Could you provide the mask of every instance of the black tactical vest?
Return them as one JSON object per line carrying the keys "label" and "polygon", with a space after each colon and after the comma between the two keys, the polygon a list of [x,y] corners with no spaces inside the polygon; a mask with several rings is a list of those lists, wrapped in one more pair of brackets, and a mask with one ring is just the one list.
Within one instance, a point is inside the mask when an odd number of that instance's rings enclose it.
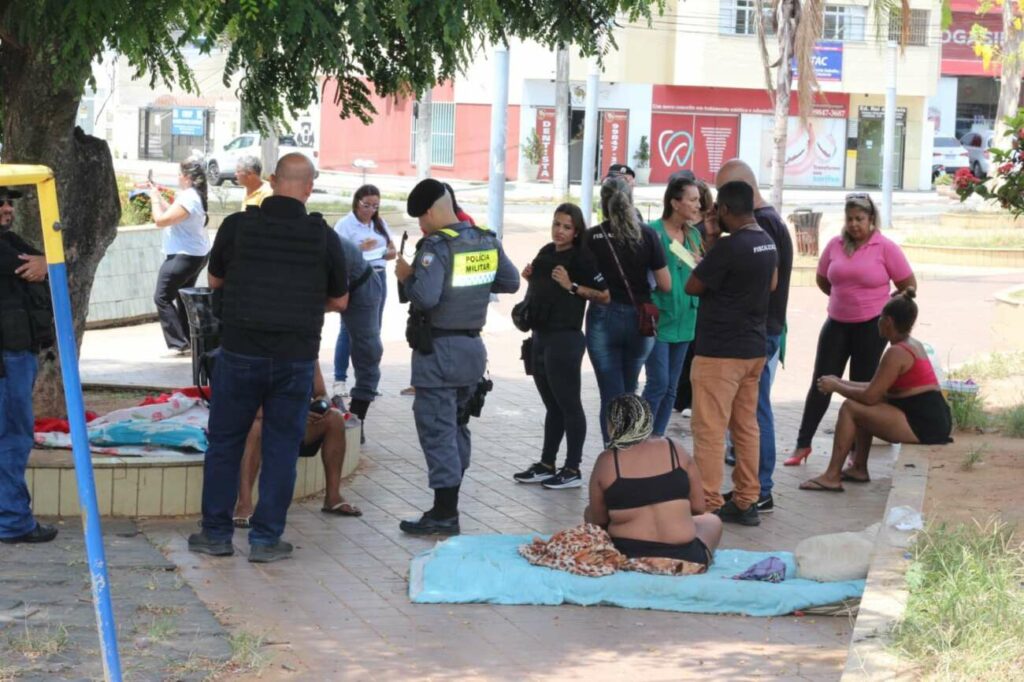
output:
{"label": "black tactical vest", "polygon": [[319,213],[288,220],[275,218],[255,207],[248,207],[237,229],[232,257],[228,265],[223,290],[222,318],[225,324],[246,329],[276,332],[281,331],[303,332],[319,335],[323,323],[326,298],[326,241],[329,228]]}

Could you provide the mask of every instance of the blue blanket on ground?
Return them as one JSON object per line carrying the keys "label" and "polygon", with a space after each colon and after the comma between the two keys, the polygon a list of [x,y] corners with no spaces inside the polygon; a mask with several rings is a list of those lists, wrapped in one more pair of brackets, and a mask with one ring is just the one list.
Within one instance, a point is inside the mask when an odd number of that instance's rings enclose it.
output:
{"label": "blue blanket on ground", "polygon": [[[795,578],[796,568],[793,554],[789,552],[766,553],[741,550],[719,550],[708,572],[702,575],[674,577],[625,572],[597,578],[580,576],[530,564],[516,552],[519,546],[532,541],[533,535],[485,535],[454,537],[415,557],[411,563],[409,591],[410,599],[416,603],[475,603],[556,605],[564,603],[583,605],[604,605],[700,613],[741,614],[753,616],[780,616],[802,609],[830,604],[862,596],[864,580],[825,583]],[[753,564],[769,556],[776,556],[785,563],[787,579],[777,584],[731,579]]]}

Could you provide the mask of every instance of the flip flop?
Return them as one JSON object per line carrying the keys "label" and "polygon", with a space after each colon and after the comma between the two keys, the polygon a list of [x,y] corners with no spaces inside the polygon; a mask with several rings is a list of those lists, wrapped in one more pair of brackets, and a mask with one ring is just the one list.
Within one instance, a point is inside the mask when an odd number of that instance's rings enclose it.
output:
{"label": "flip flop", "polygon": [[233,517],[232,521],[234,528],[245,529],[249,529],[251,526],[251,516],[241,516],[237,517]]}
{"label": "flip flop", "polygon": [[324,507],[321,509],[322,513],[341,516],[355,517],[359,517],[363,515],[363,512],[356,507],[347,502],[341,502],[331,507]]}
{"label": "flip flop", "polygon": [[825,485],[814,479],[811,479],[800,484],[799,489],[807,491],[840,493],[844,492],[844,488],[842,486],[832,487]]}
{"label": "flip flop", "polygon": [[841,473],[841,481],[847,482],[858,483],[867,483],[871,482],[870,476],[863,478],[857,477],[849,474],[847,470],[844,469]]}

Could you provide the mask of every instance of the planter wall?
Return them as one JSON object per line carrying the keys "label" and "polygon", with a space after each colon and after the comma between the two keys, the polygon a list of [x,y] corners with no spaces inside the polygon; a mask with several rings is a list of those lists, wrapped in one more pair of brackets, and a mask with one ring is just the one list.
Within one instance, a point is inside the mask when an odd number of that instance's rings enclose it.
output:
{"label": "planter wall", "polygon": [[947,212],[940,215],[939,222],[940,226],[961,229],[991,229],[1024,228],[1024,218],[1015,219],[1006,213],[956,212]]}
{"label": "planter wall", "polygon": [[1010,351],[1024,349],[1024,300],[1011,297],[1011,293],[1022,291],[1024,287],[1016,287],[996,294],[996,304],[993,325],[993,345],[995,351]]}
{"label": "planter wall", "polygon": [[931,246],[910,245],[902,244],[902,249],[906,256],[911,262],[963,266],[1007,268],[1024,268],[1024,249],[1007,249]]}

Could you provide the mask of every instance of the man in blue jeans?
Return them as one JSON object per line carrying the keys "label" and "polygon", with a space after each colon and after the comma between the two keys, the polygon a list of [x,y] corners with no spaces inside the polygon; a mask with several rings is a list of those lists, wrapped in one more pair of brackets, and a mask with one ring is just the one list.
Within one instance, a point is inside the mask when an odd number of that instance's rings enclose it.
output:
{"label": "man in blue jeans", "polygon": [[189,536],[189,550],[220,557],[232,555],[233,511],[236,503],[241,461],[247,436],[259,408],[263,409],[263,460],[259,483],[259,501],[251,518],[249,562],[262,563],[288,558],[293,546],[281,539],[295,484],[297,458],[304,435],[325,310],[342,312],[348,303],[347,272],[339,238],[319,214],[308,214],[304,205],[313,190],[314,166],[301,153],[282,156],[270,181],[275,193],[259,206],[229,216],[220,227],[210,257],[209,284],[222,295],[222,344],[213,372],[209,425],[209,446],[205,457],[202,502],[202,532]]}
{"label": "man in blue jeans", "polygon": [[[793,248],[791,239],[786,225],[774,207],[767,203],[759,191],[753,171],[746,163],[738,159],[732,159],[723,165],[716,178],[716,185],[720,186],[731,181],[742,181],[753,187],[755,206],[754,217],[759,227],[767,233],[775,243],[778,260],[778,283],[776,289],[770,293],[768,314],[766,322],[766,362],[760,377],[757,408],[757,419],[760,431],[760,454],[759,469],[760,493],[756,506],[759,512],[764,513],[774,511],[773,484],[773,475],[776,459],[776,445],[773,413],[770,398],[770,394],[780,356],[780,349],[786,326],[786,315],[793,259]],[[727,446],[726,463],[733,464],[735,460],[730,441]]]}
{"label": "man in blue jeans", "polygon": [[55,526],[37,523],[32,513],[24,474],[34,442],[33,387],[37,372],[37,354],[39,350],[30,315],[31,304],[27,296],[25,282],[40,283],[45,280],[47,272],[45,258],[12,231],[15,201],[22,193],[0,186],[0,542],[9,544],[50,542],[55,538],[58,532]]}

